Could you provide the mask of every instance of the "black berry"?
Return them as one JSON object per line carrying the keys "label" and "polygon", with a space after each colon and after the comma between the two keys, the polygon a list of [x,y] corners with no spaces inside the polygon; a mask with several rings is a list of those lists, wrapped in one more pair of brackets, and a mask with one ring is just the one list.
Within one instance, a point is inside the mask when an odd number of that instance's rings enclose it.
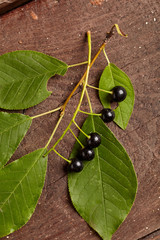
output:
{"label": "black berry", "polygon": [[70,170],[75,172],[79,172],[82,171],[83,167],[83,165],[82,161],[78,160],[80,159],[75,158],[73,159],[72,160],[72,161],[69,167]]}
{"label": "black berry", "polygon": [[98,147],[101,143],[101,138],[99,134],[97,133],[91,133],[89,136],[91,137],[87,139],[87,146],[91,147],[89,148],[94,148]]}
{"label": "black berry", "polygon": [[127,92],[126,92],[125,88],[124,88],[121,86],[117,86],[113,88],[112,91],[113,92],[112,97],[112,101],[115,102],[119,102],[123,101],[126,97],[127,96]]}
{"label": "black berry", "polygon": [[94,150],[91,148],[86,147],[82,149],[81,150],[79,154],[78,157],[80,160],[85,160],[89,161],[93,159],[95,155]]}
{"label": "black berry", "polygon": [[115,112],[108,108],[104,108],[101,113],[102,113],[101,117],[103,121],[108,123],[109,122],[113,121],[113,120],[115,117]]}

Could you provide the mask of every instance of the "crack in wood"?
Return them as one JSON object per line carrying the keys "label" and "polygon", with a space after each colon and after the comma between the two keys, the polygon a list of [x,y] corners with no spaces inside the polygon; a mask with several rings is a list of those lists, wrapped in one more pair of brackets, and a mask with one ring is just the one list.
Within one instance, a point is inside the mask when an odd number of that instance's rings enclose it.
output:
{"label": "crack in wood", "polygon": [[6,12],[19,6],[24,4],[25,3],[30,1],[32,0],[0,0],[0,14],[4,14]]}
{"label": "crack in wood", "polygon": [[[150,233],[149,233],[146,235],[142,237],[137,239],[138,240],[147,240],[147,238],[149,240],[150,238],[151,236],[153,240],[153,237],[158,236],[160,236],[160,228],[156,230]],[[158,235],[157,236],[157,234],[158,234]],[[157,240],[158,240],[158,239],[157,238]],[[149,237],[149,238],[148,238],[148,237]]]}

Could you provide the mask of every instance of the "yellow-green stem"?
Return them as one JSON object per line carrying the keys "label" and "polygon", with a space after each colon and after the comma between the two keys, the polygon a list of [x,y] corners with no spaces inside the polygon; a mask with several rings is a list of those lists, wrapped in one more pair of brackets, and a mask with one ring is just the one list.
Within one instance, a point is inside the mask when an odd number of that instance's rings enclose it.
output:
{"label": "yellow-green stem", "polygon": [[80,144],[83,149],[84,147],[84,146],[76,136],[74,133],[71,129],[72,128],[69,129],[72,134],[78,143]]}
{"label": "yellow-green stem", "polygon": [[[89,71],[92,66],[97,58],[103,49],[105,56],[108,56],[107,55],[104,49],[107,43],[107,39],[109,39],[113,34],[113,30],[115,26],[116,28],[118,33],[123,36],[127,36],[120,30],[118,25],[116,24],[115,24],[107,35],[106,39],[105,40],[101,46],[91,62],[91,35],[90,31],[87,32],[88,38],[88,44],[89,48],[88,53],[89,51],[88,57],[88,64],[86,72],[84,74],[80,80],[74,88],[68,97],[65,102],[62,106],[57,109],[62,111],[61,112],[60,117],[52,134],[46,146],[48,147],[48,146],[54,135],[64,115],[66,106],[70,99],[73,95],[79,86],[84,82],[80,100],[79,104],[68,126],[61,136],[54,145],[45,155],[45,156],[48,155],[63,138],[64,136],[70,128],[71,125],[75,119],[76,116],[80,108],[82,100],[83,100],[84,94],[86,92],[87,97],[91,113],[93,116],[93,113],[90,99],[86,88],[88,80]],[[87,63],[87,62],[82,62],[84,63],[72,64],[74,65],[69,65],[68,68],[71,67],[78,66]],[[42,114],[32,117],[33,118],[39,117],[50,113],[54,111],[55,110]],[[106,58],[109,64],[110,63],[108,57],[107,57]]]}
{"label": "yellow-green stem", "polygon": [[84,62],[71,65],[68,65],[68,68],[74,67],[86,64],[89,62],[87,61]]}
{"label": "yellow-green stem", "polygon": [[46,115],[57,111],[60,110],[61,110],[61,106],[57,108],[44,113],[30,117],[33,119]]}
{"label": "yellow-green stem", "polygon": [[[46,148],[47,148],[51,141],[60,123],[64,115],[65,114],[61,114],[59,118],[53,131],[45,147]],[[47,153],[46,152],[45,156],[49,155]]]}
{"label": "yellow-green stem", "polygon": [[112,94],[114,92],[110,91],[109,91],[95,87],[91,85],[87,84],[88,87],[101,91],[105,92],[106,93]]}
{"label": "yellow-green stem", "polygon": [[85,133],[73,119],[73,122],[75,125],[80,131],[80,132],[84,133],[82,134],[84,135],[88,138],[90,138],[90,136]]}
{"label": "yellow-green stem", "polygon": [[[64,112],[67,104],[68,104],[68,103],[70,99],[73,95],[77,89],[83,82],[86,76],[87,72],[87,69],[86,72],[85,72],[80,80],[76,85],[68,97],[65,102],[62,106],[61,108],[62,112]],[[90,64],[89,70],[90,69],[99,55],[103,49],[106,45],[106,40],[101,46],[98,51],[96,55],[94,57],[91,63]]]}
{"label": "yellow-green stem", "polygon": [[91,112],[87,112],[80,110],[79,111],[79,112],[89,115],[101,116],[103,114],[98,114]]}
{"label": "yellow-green stem", "polygon": [[[61,136],[54,145],[45,155],[45,156],[49,154],[57,145],[63,138],[67,132],[70,128],[71,124],[73,123],[80,108],[85,92],[88,80],[90,66],[91,60],[91,35],[90,31],[87,32],[88,40],[88,63],[87,67],[86,76],[80,98],[79,103],[70,122],[65,130]],[[64,111],[61,112],[64,113]]]}
{"label": "yellow-green stem", "polygon": [[87,89],[86,88],[86,92],[85,90],[87,98],[90,110],[90,111],[93,116],[93,112],[90,99],[89,96]]}
{"label": "yellow-green stem", "polygon": [[109,66],[110,62],[105,50],[105,48],[103,48],[103,52],[105,56]]}
{"label": "yellow-green stem", "polygon": [[71,160],[68,159],[64,157],[60,154],[54,149],[52,150],[60,157],[66,161],[70,163],[71,163]]}

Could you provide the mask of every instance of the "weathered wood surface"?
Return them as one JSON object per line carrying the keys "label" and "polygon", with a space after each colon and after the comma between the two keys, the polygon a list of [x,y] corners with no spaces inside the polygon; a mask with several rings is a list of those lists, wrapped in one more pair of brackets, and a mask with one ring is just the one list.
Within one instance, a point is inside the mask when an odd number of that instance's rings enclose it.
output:
{"label": "weathered wood surface", "polygon": [[[0,54],[13,50],[24,49],[37,50],[59,58],[71,64],[86,60],[87,48],[85,33],[88,29],[92,31],[92,51],[94,56],[106,33],[115,22],[129,35],[128,40],[115,35],[106,48],[111,61],[121,68],[131,77],[135,90],[136,98],[134,111],[126,131],[121,130],[113,124],[108,125],[127,150],[134,164],[139,184],[138,191],[135,203],[129,215],[113,237],[114,240],[160,239],[159,229],[160,225],[160,167],[159,163],[160,155],[159,149],[160,143],[160,126],[159,116],[160,112],[159,97],[160,84],[159,79],[159,26],[159,0],[139,1],[129,0],[119,1],[115,0],[109,1],[103,1],[77,0],[73,1],[65,0],[56,1],[50,0],[40,0],[31,2],[0,17]],[[53,153],[49,155],[48,170],[44,189],[35,212],[31,219],[23,228],[8,237],[13,240],[64,240],[68,239],[77,240],[99,240],[99,236],[81,219],[72,206],[67,191],[67,178],[63,170],[64,162]],[[46,101],[26,111],[26,114],[35,115],[54,108],[64,101],[82,75],[85,67],[81,66],[68,71],[67,76],[54,78],[49,81],[48,87],[53,93]],[[53,114],[33,121],[32,127],[13,157],[15,159],[39,147],[43,147],[50,135],[57,119],[57,115]],[[100,75],[106,64],[105,59],[102,53],[93,67],[90,76],[90,82],[96,85]],[[67,109],[65,121],[61,126],[55,137],[57,139],[67,125],[76,104],[80,96],[78,91],[73,98]],[[64,140],[57,148],[64,156],[68,157],[75,140],[68,134]],[[91,94],[95,112],[99,112],[102,108],[97,98],[97,93],[92,89]],[[83,103],[83,110],[88,110],[87,101]],[[83,123],[83,119],[79,119],[79,124]],[[159,234],[153,236],[152,231]]]}
{"label": "weathered wood surface", "polygon": [[152,240],[150,239],[155,240],[159,240],[160,238],[160,230],[156,230],[158,231],[155,231],[149,234],[148,235],[138,239],[139,240]]}
{"label": "weathered wood surface", "polygon": [[21,5],[31,0],[0,0],[0,14],[2,14]]}

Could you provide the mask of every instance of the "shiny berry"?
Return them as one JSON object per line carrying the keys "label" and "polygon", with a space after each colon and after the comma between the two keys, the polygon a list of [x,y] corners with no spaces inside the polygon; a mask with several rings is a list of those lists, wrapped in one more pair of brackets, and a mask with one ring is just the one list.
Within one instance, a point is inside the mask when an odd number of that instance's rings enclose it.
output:
{"label": "shiny berry", "polygon": [[94,148],[98,147],[101,143],[101,138],[99,134],[95,132],[88,135],[91,137],[87,139],[87,146],[91,147],[89,148]]}
{"label": "shiny berry", "polygon": [[113,88],[112,91],[113,92],[112,97],[112,101],[115,102],[119,102],[123,101],[126,97],[127,96],[127,92],[126,92],[125,88],[124,88],[121,86],[117,86]]}
{"label": "shiny berry", "polygon": [[113,120],[115,117],[115,112],[108,108],[104,108],[101,112],[102,115],[101,116],[102,120],[107,123],[113,121]]}
{"label": "shiny berry", "polygon": [[80,159],[74,158],[69,166],[69,168],[71,171],[78,172],[82,171],[83,167],[83,165],[82,161],[78,160]]}
{"label": "shiny berry", "polygon": [[93,149],[88,147],[84,147],[86,148],[82,148],[78,156],[79,159],[82,160],[90,161],[91,160],[94,158],[95,154]]}

